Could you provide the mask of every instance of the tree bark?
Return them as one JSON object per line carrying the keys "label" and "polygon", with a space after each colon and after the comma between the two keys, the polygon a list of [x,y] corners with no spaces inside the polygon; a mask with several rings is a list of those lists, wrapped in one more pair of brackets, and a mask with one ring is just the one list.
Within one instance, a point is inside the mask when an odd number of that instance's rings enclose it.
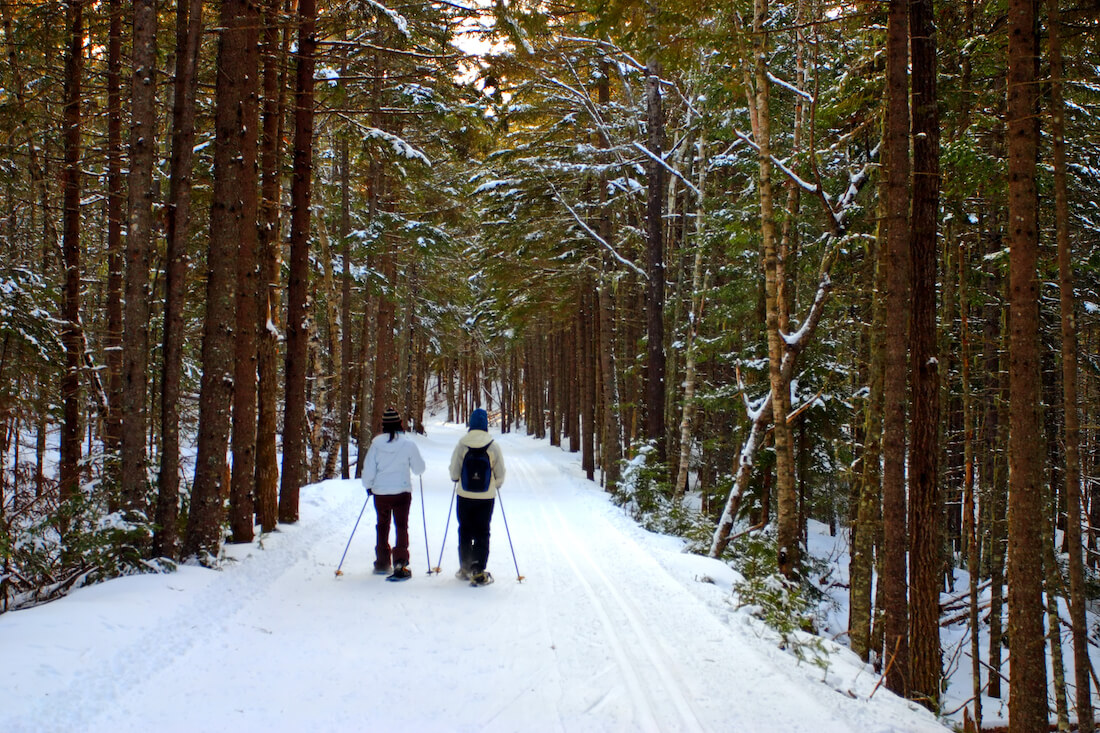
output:
{"label": "tree bark", "polygon": [[133,4],[133,61],[130,139],[128,229],[125,247],[126,270],[124,309],[121,456],[121,489],[124,508],[136,515],[144,515],[147,501],[146,410],[150,307],[150,268],[153,228],[153,205],[156,191],[153,175],[156,129],[156,54],[157,0],[136,0]]}
{"label": "tree bark", "polygon": [[1009,291],[1009,501],[1008,584],[1010,668],[1010,733],[1042,731],[1048,724],[1047,691],[1042,602],[1043,579],[1042,556],[1036,552],[1041,542],[1042,488],[1044,459],[1041,439],[1039,372],[1039,319],[1037,261],[1039,240],[1036,171],[1039,138],[1038,115],[1036,0],[1009,0],[1007,116],[1010,278]]}
{"label": "tree bark", "polygon": [[[878,237],[879,246],[875,250],[878,266],[874,268],[874,292],[871,305],[872,315],[868,337],[870,341],[866,413],[863,446],[861,458],[862,472],[852,547],[853,556],[850,573],[850,611],[849,634],[851,648],[865,661],[869,661],[874,648],[872,642],[872,591],[876,556],[875,552],[876,544],[882,533],[882,495],[881,450],[883,414],[883,387],[886,316],[886,305],[883,298],[886,269],[882,253],[885,248],[881,230]],[[883,548],[879,543],[879,561]],[[880,199],[880,211],[884,205]]]}
{"label": "tree bark", "polygon": [[[123,308],[122,304],[123,274],[123,243],[122,239],[124,182],[122,171],[122,112],[121,89],[122,43],[122,0],[111,0],[108,7],[109,21],[107,57],[107,276],[106,331],[104,335],[104,347],[108,386],[108,409],[103,428],[104,449],[108,479],[117,491],[120,479],[120,452],[121,431]],[[113,490],[107,504],[113,512],[118,509],[118,494]]]}
{"label": "tree bark", "polygon": [[693,257],[691,307],[688,315],[687,338],[683,385],[684,390],[680,429],[678,472],[673,488],[673,502],[679,501],[686,489],[689,474],[694,422],[696,410],[695,393],[696,369],[695,347],[704,301],[704,243],[703,239],[705,204],[704,196],[707,164],[705,155],[706,137],[704,128],[697,143],[698,161],[698,177],[694,237],[695,252]]}
{"label": "tree bark", "polygon": [[[66,4],[66,46],[63,124],[64,164],[62,171],[63,218],[62,235],[62,253],[65,272],[62,313],[62,343],[65,355],[64,370],[61,379],[61,397],[63,405],[63,419],[60,440],[59,489],[61,502],[67,502],[78,494],[80,483],[81,438],[80,415],[80,369],[83,353],[80,321],[81,311],[81,257],[80,234],[81,160],[81,99],[84,39],[83,0],[69,0]],[[63,536],[68,528],[66,524],[61,527]]]}
{"label": "tree bark", "polygon": [[257,434],[258,314],[259,310],[258,233],[253,223],[258,221],[258,188],[257,151],[259,120],[259,30],[262,22],[259,3],[246,2],[242,8],[241,57],[240,121],[242,125],[240,143],[240,176],[238,181],[241,203],[236,275],[237,301],[236,308],[232,429],[232,464],[229,519],[233,543],[250,542],[254,536]]}
{"label": "tree bark", "polygon": [[907,695],[909,688],[907,529],[905,482],[908,318],[909,298],[908,236],[909,124],[907,71],[908,67],[907,0],[890,0],[888,14],[886,64],[886,100],[883,165],[886,211],[883,226],[887,238],[881,251],[886,274],[885,300],[887,313],[884,360],[883,435],[883,476],[882,480],[884,547],[882,582],[884,586],[884,647],[887,687],[899,695]]}
{"label": "tree bark", "polygon": [[647,342],[645,410],[646,420],[646,438],[654,442],[659,462],[665,460],[665,432],[664,419],[666,362],[664,348],[664,299],[665,273],[663,245],[665,169],[662,163],[664,140],[664,121],[660,85],[660,75],[656,58],[651,58],[646,64],[647,145],[651,158],[647,163],[646,256],[646,328]]}
{"label": "tree bark", "polygon": [[215,562],[220,550],[227,486],[226,455],[229,440],[234,371],[234,331],[237,290],[237,248],[242,220],[241,181],[242,152],[243,54],[245,0],[224,0],[221,11],[215,102],[215,132],[213,190],[207,263],[206,316],[204,321],[196,467],[190,510],[182,552],[184,558],[196,558],[205,563]]}
{"label": "tree bark", "polygon": [[933,0],[909,0],[909,38],[911,51],[912,87],[911,141],[913,154],[911,221],[909,231],[911,266],[911,314],[910,329],[912,412],[912,435],[909,456],[910,611],[910,696],[934,712],[939,709],[942,663],[939,629],[940,607],[939,598],[943,575],[943,522],[938,473],[940,405],[936,317],[937,309],[937,234],[939,214],[939,119],[936,85],[937,66]]}
{"label": "tree bark", "polygon": [[286,32],[280,43],[279,0],[267,0],[263,6],[264,28],[262,43],[263,88],[262,133],[260,160],[262,181],[257,244],[259,279],[257,315],[258,341],[257,376],[258,380],[256,470],[255,490],[257,519],[263,533],[272,532],[277,526],[279,466],[276,447],[278,410],[278,336],[281,248],[279,244],[281,184],[280,164],[285,92]]}
{"label": "tree bark", "polygon": [[787,422],[790,405],[789,381],[783,379],[782,370],[785,347],[780,323],[779,298],[779,280],[780,274],[773,196],[770,120],[770,82],[767,64],[767,23],[769,8],[767,0],[754,0],[753,47],[755,78],[755,111],[758,154],[762,254],[765,283],[766,328],[769,360],[769,377],[772,399],[773,434],[776,458],[776,473],[778,569],[788,579],[798,578],[801,568],[801,542],[790,428]]}
{"label": "tree bark", "polygon": [[1059,5],[1057,0],[1047,0],[1051,75],[1051,135],[1053,144],[1054,182],[1058,255],[1060,317],[1065,459],[1066,537],[1070,598],[1069,608],[1073,638],[1077,718],[1079,731],[1092,731],[1095,727],[1091,688],[1091,667],[1087,637],[1086,596],[1081,525],[1082,514],[1081,487],[1080,430],[1078,410],[1078,354],[1075,294],[1069,226],[1063,90],[1063,64]]}
{"label": "tree bark", "polygon": [[178,522],[180,469],[179,405],[182,374],[184,335],[183,313],[188,265],[187,246],[191,216],[192,163],[195,134],[197,61],[202,29],[202,0],[188,0],[178,4],[176,21],[176,65],[173,86],[173,94],[169,194],[166,204],[165,305],[163,343],[161,414],[161,447],[153,554],[160,557],[176,557],[179,550]]}
{"label": "tree bark", "polygon": [[314,73],[315,66],[317,9],[315,0],[300,0],[298,11],[299,20],[298,59],[296,70],[294,113],[295,121],[291,205],[290,259],[288,293],[285,414],[283,439],[284,453],[279,505],[279,520],[288,523],[296,522],[299,515],[299,495],[305,472],[306,407],[305,403],[309,329],[307,308],[309,281],[309,241],[312,171],[313,163]]}

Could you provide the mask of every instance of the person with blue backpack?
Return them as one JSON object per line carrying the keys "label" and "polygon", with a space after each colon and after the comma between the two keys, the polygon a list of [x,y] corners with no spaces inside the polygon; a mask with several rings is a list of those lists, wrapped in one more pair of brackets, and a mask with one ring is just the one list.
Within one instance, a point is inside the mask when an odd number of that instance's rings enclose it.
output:
{"label": "person with blue backpack", "polygon": [[505,466],[501,449],[488,432],[488,415],[484,409],[476,408],[469,418],[469,430],[459,441],[454,450],[450,465],[450,477],[456,484],[456,516],[458,528],[459,569],[455,576],[478,587],[493,582],[492,575],[487,571],[490,537],[490,528],[497,492],[505,479]]}

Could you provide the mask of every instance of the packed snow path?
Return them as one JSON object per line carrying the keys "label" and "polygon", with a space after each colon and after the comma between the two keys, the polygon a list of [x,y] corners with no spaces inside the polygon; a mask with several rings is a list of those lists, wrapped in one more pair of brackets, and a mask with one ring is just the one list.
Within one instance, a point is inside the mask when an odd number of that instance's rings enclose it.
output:
{"label": "packed snow path", "polygon": [[[456,529],[452,512],[440,575],[425,575],[438,558],[453,491],[446,468],[461,426],[434,424],[416,440],[429,466],[424,478],[424,514],[417,486],[410,521],[413,580],[394,584],[372,574],[374,513],[368,505],[338,578],[333,574],[366,495],[357,481],[330,481],[302,490],[301,521],[249,546],[230,546],[222,572],[186,566],[174,574],[125,578],[82,590],[54,604],[0,616],[0,730],[7,731],[784,731],[943,731],[930,715],[880,689],[869,699],[877,678],[845,650],[835,651],[828,674],[783,652],[755,620],[730,606],[731,571],[718,561],[683,554],[680,541],[643,532],[595,485],[582,479],[577,457],[522,435],[495,435],[505,453],[508,474],[493,520],[490,568],[497,582],[477,589],[454,578]],[[504,522],[505,514],[524,582],[518,582]]]}

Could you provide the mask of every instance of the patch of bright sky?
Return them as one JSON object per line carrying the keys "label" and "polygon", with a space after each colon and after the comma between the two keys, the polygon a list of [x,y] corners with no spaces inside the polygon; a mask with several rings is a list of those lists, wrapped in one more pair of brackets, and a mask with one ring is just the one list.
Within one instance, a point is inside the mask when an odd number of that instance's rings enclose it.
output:
{"label": "patch of bright sky", "polygon": [[492,12],[492,3],[488,0],[472,0],[463,5],[471,11],[461,23],[453,44],[470,58],[462,64],[464,70],[458,79],[463,82],[476,81],[478,87],[481,88],[481,82],[478,78],[480,70],[483,66],[482,58],[509,51],[510,46],[506,41],[491,38],[495,25],[495,18]]}

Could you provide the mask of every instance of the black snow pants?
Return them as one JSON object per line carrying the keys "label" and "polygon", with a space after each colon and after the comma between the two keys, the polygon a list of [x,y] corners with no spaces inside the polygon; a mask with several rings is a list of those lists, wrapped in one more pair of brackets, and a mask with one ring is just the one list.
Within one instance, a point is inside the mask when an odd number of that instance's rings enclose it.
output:
{"label": "black snow pants", "polygon": [[495,498],[485,499],[474,499],[458,495],[456,506],[456,514],[458,526],[458,549],[460,566],[471,575],[484,571],[487,566],[490,543],[490,526],[495,504]]}

